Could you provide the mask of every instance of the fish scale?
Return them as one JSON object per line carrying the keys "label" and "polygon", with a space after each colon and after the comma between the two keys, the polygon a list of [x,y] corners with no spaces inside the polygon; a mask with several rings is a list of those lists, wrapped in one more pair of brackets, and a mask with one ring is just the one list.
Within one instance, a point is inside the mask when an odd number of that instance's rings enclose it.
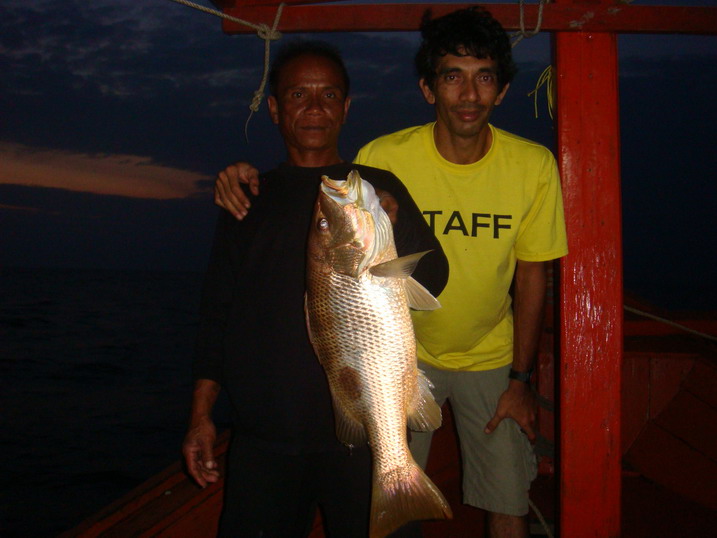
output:
{"label": "fish scale", "polygon": [[407,444],[407,423],[420,430],[432,430],[440,425],[440,410],[430,392],[428,380],[417,369],[415,337],[409,311],[408,287],[412,288],[412,297],[419,297],[433,309],[438,302],[409,275],[422,253],[397,260],[390,222],[380,206],[373,188],[354,171],[346,181],[334,181],[324,176],[316,205],[308,245],[306,313],[310,339],[327,376],[334,404],[337,437],[350,447],[368,441],[373,456],[373,471],[370,531],[371,538],[385,536],[410,520],[451,517],[450,508],[440,492],[413,460]]}

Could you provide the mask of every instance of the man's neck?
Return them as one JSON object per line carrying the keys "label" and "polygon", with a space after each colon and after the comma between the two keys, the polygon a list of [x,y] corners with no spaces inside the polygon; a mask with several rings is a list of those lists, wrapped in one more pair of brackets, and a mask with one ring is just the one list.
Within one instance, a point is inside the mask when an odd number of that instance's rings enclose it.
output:
{"label": "man's neck", "polygon": [[315,168],[333,165],[344,162],[337,150],[316,152],[301,152],[288,150],[287,163],[290,165],[300,167]]}
{"label": "man's neck", "polygon": [[435,146],[438,151],[443,158],[452,163],[462,165],[472,164],[478,162],[487,154],[491,147],[493,139],[492,132],[490,128],[487,124],[477,135],[469,137],[463,137],[452,134],[448,130],[443,128],[440,124],[436,124],[433,134]]}

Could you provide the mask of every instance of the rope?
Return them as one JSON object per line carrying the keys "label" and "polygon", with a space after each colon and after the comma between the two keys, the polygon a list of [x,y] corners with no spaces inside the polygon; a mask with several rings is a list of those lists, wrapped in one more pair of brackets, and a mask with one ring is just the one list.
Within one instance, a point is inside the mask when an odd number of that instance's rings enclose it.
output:
{"label": "rope", "polygon": [[554,101],[554,94],[553,85],[554,81],[552,64],[547,66],[537,80],[535,89],[528,93],[528,96],[534,96],[534,109],[535,117],[538,118],[538,91],[544,84],[546,88],[547,105],[550,118],[553,119]]}
{"label": "rope", "polygon": [[529,497],[528,502],[530,507],[533,511],[537,517],[540,523],[545,531],[547,538],[553,538],[553,534],[552,534],[550,526],[546,521],[543,515],[537,507]]}
{"label": "rope", "polygon": [[270,42],[275,39],[280,39],[281,35],[276,29],[280,20],[285,4],[280,2],[272,28],[270,29],[264,25],[257,33],[260,38],[264,39],[265,44],[264,57],[264,65],[262,79],[259,88],[255,91],[250,107],[250,113],[245,123],[245,131],[244,129],[245,138],[248,143],[248,124],[254,113],[258,110],[264,95],[264,91],[267,81],[270,63]]}
{"label": "rope", "polygon": [[524,0],[519,0],[520,10],[520,15],[519,19],[520,23],[520,31],[513,34],[514,40],[511,47],[515,47],[522,39],[533,37],[539,33],[542,25],[543,13],[544,5],[550,0],[539,0],[538,19],[535,28],[530,31],[526,31],[524,19]]}
{"label": "rope", "polygon": [[257,24],[235,17],[214,9],[206,7],[188,0],[169,0],[186,6],[251,28],[255,30],[258,37],[265,41],[264,50],[264,63],[262,79],[258,89],[254,92],[251,104],[249,105],[250,113],[245,125],[245,136],[248,140],[247,128],[250,120],[254,112],[258,111],[260,105],[264,95],[264,91],[268,77],[270,62],[270,42],[281,39],[282,35],[277,29],[285,3],[279,3],[272,28],[263,23]]}
{"label": "rope", "polygon": [[[519,14],[520,30],[511,36],[513,40],[510,46],[514,47],[525,38],[529,38],[533,37],[539,33],[543,22],[543,13],[544,5],[551,0],[539,0],[538,17],[534,30],[527,31],[525,27],[525,15],[524,11],[525,5],[525,0],[519,0],[520,9]],[[535,117],[538,118],[537,101],[537,94],[541,86],[546,85],[548,110],[551,119],[553,119],[554,100],[553,93],[553,73],[552,66],[548,66],[541,74],[533,91],[529,92],[528,96],[534,95],[534,103]]]}
{"label": "rope", "polygon": [[[200,11],[220,17],[249,27],[257,31],[260,38],[277,40],[281,38],[280,32],[275,32],[275,25],[273,30],[263,23],[255,24],[250,22],[227,14],[217,10],[203,6],[194,2],[186,0],[169,0]],[[280,4],[280,8],[282,8],[284,4]],[[262,32],[266,35],[261,35]]]}
{"label": "rope", "polygon": [[672,321],[637,309],[624,305],[624,309],[629,312],[652,319],[663,323],[680,329],[684,331],[712,341],[717,341],[717,337],[712,335],[701,332],[690,328]]}

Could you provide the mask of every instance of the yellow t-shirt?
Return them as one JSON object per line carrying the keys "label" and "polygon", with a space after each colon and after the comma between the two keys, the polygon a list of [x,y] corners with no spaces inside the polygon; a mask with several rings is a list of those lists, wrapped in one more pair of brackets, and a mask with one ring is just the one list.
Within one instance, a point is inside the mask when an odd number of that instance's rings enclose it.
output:
{"label": "yellow t-shirt", "polygon": [[497,368],[512,363],[513,321],[509,291],[517,259],[528,261],[548,261],[568,254],[560,184],[555,160],[548,148],[491,126],[493,140],[490,150],[480,161],[467,165],[458,165],[445,160],[435,148],[432,123],[425,125],[410,128],[375,139],[360,150],[354,162],[389,170],[399,177],[406,186],[442,245],[450,265],[449,282],[440,296],[441,308],[431,312],[412,312],[418,345],[418,358],[440,369],[477,371]]}

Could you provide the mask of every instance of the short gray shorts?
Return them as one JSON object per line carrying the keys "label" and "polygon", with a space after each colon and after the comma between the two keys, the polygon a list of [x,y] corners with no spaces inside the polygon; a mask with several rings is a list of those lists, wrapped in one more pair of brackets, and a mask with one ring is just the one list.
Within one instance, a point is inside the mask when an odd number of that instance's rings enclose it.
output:
{"label": "short gray shorts", "polygon": [[[536,458],[531,444],[516,422],[511,419],[504,419],[491,434],[484,434],[484,428],[493,416],[500,396],[507,388],[510,365],[493,370],[472,372],[439,370],[419,361],[419,369],[423,370],[434,385],[433,394],[438,404],[442,405],[447,398],[450,402],[459,436],[463,468],[463,502],[491,512],[518,516],[522,516],[528,513],[528,494],[531,483],[537,473]],[[417,462],[424,468],[427,462],[432,433],[411,432],[411,450]]]}

